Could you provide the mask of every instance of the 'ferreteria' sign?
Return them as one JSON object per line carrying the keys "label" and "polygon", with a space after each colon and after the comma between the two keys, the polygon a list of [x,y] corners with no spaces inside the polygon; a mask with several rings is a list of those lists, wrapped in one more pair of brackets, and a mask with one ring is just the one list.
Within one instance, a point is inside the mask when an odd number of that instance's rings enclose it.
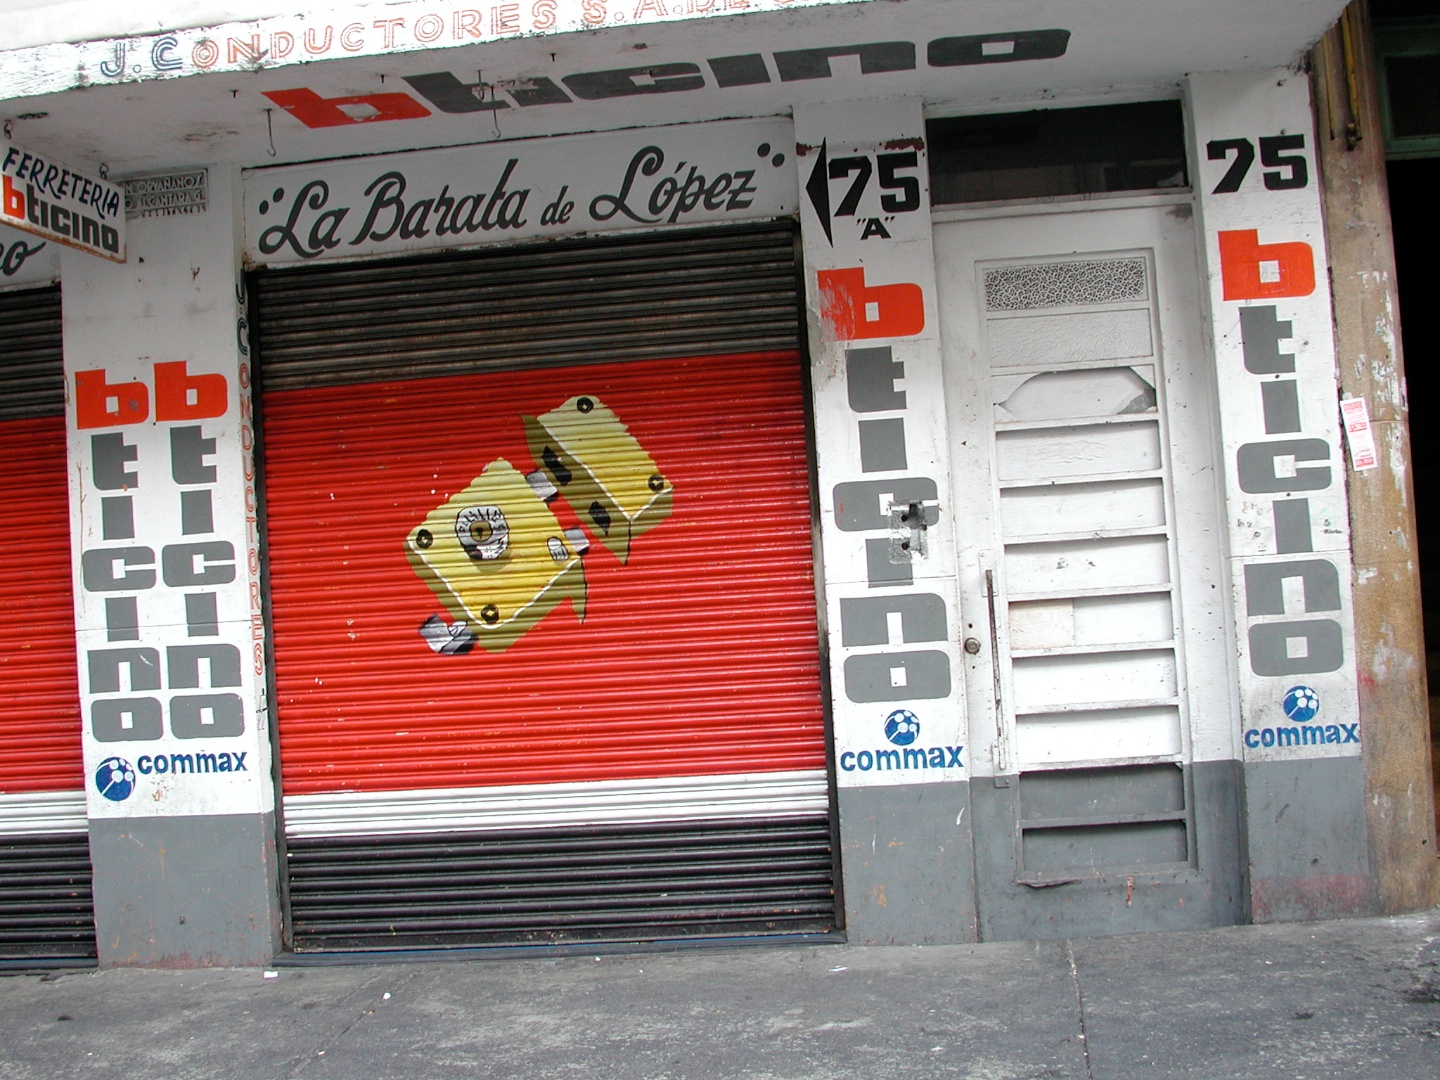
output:
{"label": "'ferreteria' sign", "polygon": [[0,139],[0,171],[3,175],[3,197],[0,201],[0,221],[22,231],[65,244],[117,262],[125,262],[125,207],[120,186],[83,172],[47,156],[24,150]]}

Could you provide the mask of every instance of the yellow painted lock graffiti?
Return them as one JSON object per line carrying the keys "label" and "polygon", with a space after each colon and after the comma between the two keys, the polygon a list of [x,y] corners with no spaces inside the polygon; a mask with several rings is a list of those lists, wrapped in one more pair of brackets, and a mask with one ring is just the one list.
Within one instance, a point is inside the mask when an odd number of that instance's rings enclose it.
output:
{"label": "yellow painted lock graffiti", "polygon": [[406,554],[414,571],[435,593],[455,622],[431,614],[420,627],[420,634],[435,652],[448,655],[466,654],[476,643],[489,652],[505,651],[565,599],[570,599],[579,619],[584,620],[587,595],[583,558],[591,543],[584,529],[564,528],[548,504],[563,496],[597,540],[623,562],[628,561],[633,541],[668,516],[673,506],[673,486],[616,415],[594,397],[579,395],[539,417],[523,416],[527,441],[538,468],[525,476],[507,460],[492,461],[467,487],[430,512],[406,537]]}

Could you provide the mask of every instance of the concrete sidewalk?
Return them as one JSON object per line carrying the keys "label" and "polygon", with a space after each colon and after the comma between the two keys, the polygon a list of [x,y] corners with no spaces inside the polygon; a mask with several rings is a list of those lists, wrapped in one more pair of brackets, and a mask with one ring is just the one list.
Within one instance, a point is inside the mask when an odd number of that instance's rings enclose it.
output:
{"label": "concrete sidewalk", "polygon": [[1050,942],[895,948],[816,945],[339,967],[279,968],[274,979],[257,970],[146,971],[129,969],[0,978],[0,1078],[450,1078],[718,1078],[947,1077],[1106,1080],[1159,1077],[1384,1080],[1440,1077],[1440,910],[1418,916]]}

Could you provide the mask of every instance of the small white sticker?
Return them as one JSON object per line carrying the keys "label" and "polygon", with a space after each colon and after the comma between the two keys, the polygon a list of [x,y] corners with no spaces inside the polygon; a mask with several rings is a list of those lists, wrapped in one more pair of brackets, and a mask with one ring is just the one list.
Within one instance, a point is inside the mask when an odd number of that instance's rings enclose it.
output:
{"label": "small white sticker", "polygon": [[1343,399],[1340,404],[1352,465],[1356,471],[1378,467],[1377,450],[1365,400],[1361,398]]}

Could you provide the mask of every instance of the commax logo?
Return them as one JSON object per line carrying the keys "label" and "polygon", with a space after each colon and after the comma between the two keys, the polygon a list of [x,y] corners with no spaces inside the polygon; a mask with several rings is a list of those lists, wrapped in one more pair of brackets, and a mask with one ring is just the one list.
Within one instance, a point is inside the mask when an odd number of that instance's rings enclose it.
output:
{"label": "commax logo", "polygon": [[135,769],[126,759],[116,756],[104,760],[95,772],[95,781],[97,789],[104,798],[114,802],[121,802],[129,798],[134,789],[136,778]]}
{"label": "commax logo", "polygon": [[920,723],[918,717],[908,710],[895,710],[887,717],[884,729],[886,737],[892,744],[903,747],[911,745],[920,734]]}
{"label": "commax logo", "polygon": [[843,752],[839,757],[840,768],[847,772],[900,772],[945,768],[965,768],[962,756],[963,746],[912,747],[920,735],[921,725],[919,718],[910,710],[896,709],[886,717],[883,726],[885,736],[895,749],[890,747]]}
{"label": "commax logo", "polygon": [[1322,708],[1318,692],[1305,684],[1291,686],[1280,703],[1283,713],[1295,726],[1257,728],[1247,730],[1244,735],[1245,746],[1252,749],[1333,744],[1359,743],[1358,724],[1312,724]]}
{"label": "commax logo", "polygon": [[1303,724],[1313,720],[1320,710],[1320,699],[1318,693],[1309,686],[1297,685],[1289,690],[1283,699],[1282,707],[1287,718],[1294,722]]}

